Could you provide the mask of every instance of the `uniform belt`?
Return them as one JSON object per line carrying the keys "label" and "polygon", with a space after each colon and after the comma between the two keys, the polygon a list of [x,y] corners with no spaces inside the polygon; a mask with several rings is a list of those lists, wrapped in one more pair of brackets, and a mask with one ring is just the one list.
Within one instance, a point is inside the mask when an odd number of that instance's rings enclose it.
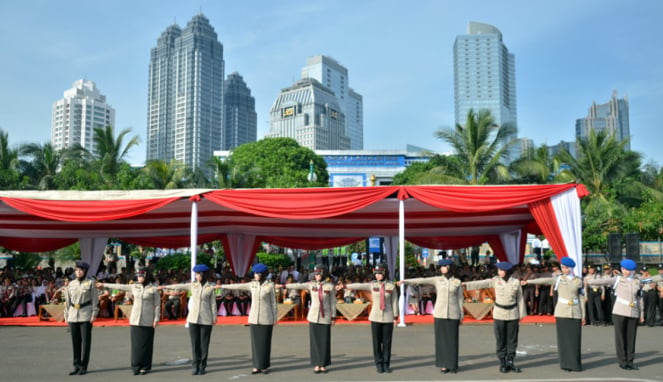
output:
{"label": "uniform belt", "polygon": [[618,302],[622,304],[630,307],[633,308],[636,306],[635,302],[630,301],[622,298],[621,297],[617,297],[616,300],[616,302]]}
{"label": "uniform belt", "polygon": [[560,297],[558,297],[558,302],[569,305],[577,305],[579,304],[579,300],[576,298],[572,299],[568,299]]}
{"label": "uniform belt", "polygon": [[513,309],[519,305],[516,303],[509,305],[503,305],[496,303],[494,303],[494,305],[502,309],[508,310]]}
{"label": "uniform belt", "polygon": [[91,303],[93,302],[89,301],[88,302],[77,304],[70,303],[70,306],[76,309],[80,309],[87,306],[91,305]]}

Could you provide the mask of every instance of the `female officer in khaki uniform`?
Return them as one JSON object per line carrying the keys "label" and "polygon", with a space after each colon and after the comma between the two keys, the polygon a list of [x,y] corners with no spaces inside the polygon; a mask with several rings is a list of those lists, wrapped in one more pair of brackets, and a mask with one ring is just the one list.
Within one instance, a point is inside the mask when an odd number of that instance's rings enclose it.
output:
{"label": "female officer in khaki uniform", "polygon": [[619,367],[625,370],[638,370],[639,368],[633,364],[636,338],[638,322],[644,322],[644,317],[642,300],[641,295],[641,281],[635,277],[635,272],[637,265],[632,259],[625,259],[620,262],[622,276],[587,281],[590,286],[599,285],[608,285],[613,286],[613,292],[615,296],[615,301],[612,312],[612,317],[615,333],[615,342],[617,357],[619,363]]}
{"label": "female officer in khaki uniform", "polygon": [[512,264],[508,262],[500,262],[496,264],[498,271],[498,275],[490,279],[474,281],[463,283],[467,290],[490,288],[495,288],[495,301],[493,310],[494,328],[497,346],[497,353],[500,363],[500,372],[505,373],[511,371],[518,373],[522,370],[514,365],[514,359],[518,342],[519,320],[526,316],[526,310],[520,281],[512,277]]}
{"label": "female officer in khaki uniform", "polygon": [[462,285],[460,280],[455,278],[451,270],[453,263],[452,259],[444,259],[439,262],[441,277],[414,278],[402,280],[403,284],[431,285],[435,287],[437,296],[433,313],[434,321],[436,367],[439,367],[442,373],[456,373],[458,368],[459,340],[459,328],[464,316],[463,306],[464,298]]}
{"label": "female officer in khaki uniform", "polygon": [[217,306],[216,303],[215,284],[208,281],[206,275],[209,269],[208,265],[202,264],[197,264],[193,269],[195,276],[195,281],[190,284],[174,284],[163,287],[159,287],[159,289],[166,289],[186,290],[191,292],[191,296],[188,304],[188,310],[187,321],[189,325],[189,331],[192,349],[192,375],[202,375],[206,374],[206,370],[209,346],[211,336],[212,328],[216,323]]}
{"label": "female officer in khaki uniform", "polygon": [[345,285],[346,289],[359,290],[366,290],[371,292],[372,298],[372,305],[369,320],[371,323],[374,359],[378,373],[391,373],[390,362],[394,320],[398,318],[398,296],[396,287],[394,283],[386,280],[386,276],[387,268],[385,264],[379,264],[374,269],[375,281],[368,283],[353,283]]}
{"label": "female officer in khaki uniform", "polygon": [[314,368],[314,373],[327,373],[327,368],[331,363],[331,325],[335,319],[336,315],[336,288],[332,283],[325,281],[326,267],[321,264],[316,264],[313,271],[315,280],[305,283],[294,283],[284,284],[284,288],[297,290],[306,289],[310,293],[311,299],[311,306],[307,318],[309,322],[310,352],[311,364]]}
{"label": "female officer in khaki uniform", "polygon": [[73,348],[73,369],[68,375],[82,375],[86,374],[90,356],[92,324],[98,315],[98,292],[93,280],[85,278],[90,265],[82,261],[76,261],[75,273],[76,279],[69,282],[68,286],[64,288],[64,320],[68,324],[71,336]]}
{"label": "female officer in khaki uniform", "polygon": [[562,275],[555,277],[540,278],[521,282],[525,285],[529,284],[540,285],[553,285],[558,294],[557,302],[553,313],[556,318],[557,346],[561,369],[568,372],[575,371],[582,371],[581,352],[581,328],[585,323],[585,306],[581,291],[583,287],[583,280],[573,274],[573,269],[576,265],[575,260],[564,256],[561,260],[561,269]]}
{"label": "female officer in khaki uniform", "polygon": [[160,293],[157,287],[151,283],[151,275],[144,269],[138,269],[136,272],[136,283],[129,285],[125,284],[103,283],[98,283],[98,285],[110,289],[117,289],[132,293],[134,299],[130,319],[131,353],[131,367],[134,375],[146,375],[152,368],[153,349],[155,330],[160,319]]}
{"label": "female officer in khaki uniform", "polygon": [[278,322],[277,311],[276,293],[274,285],[272,281],[266,279],[267,275],[268,267],[261,263],[255,263],[252,268],[254,275],[254,280],[247,283],[224,284],[219,287],[234,290],[241,290],[251,292],[251,306],[248,321],[250,325],[252,349],[253,368],[252,374],[262,373],[268,375],[271,362],[271,347],[273,327]]}

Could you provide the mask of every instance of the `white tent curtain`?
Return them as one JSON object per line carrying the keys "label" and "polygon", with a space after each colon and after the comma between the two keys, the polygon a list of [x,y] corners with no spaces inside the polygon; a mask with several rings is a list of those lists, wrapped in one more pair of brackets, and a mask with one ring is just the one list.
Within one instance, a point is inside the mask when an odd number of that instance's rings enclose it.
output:
{"label": "white tent curtain", "polygon": [[197,249],[198,227],[198,203],[194,200],[192,203],[190,229],[190,242],[191,262],[190,277],[192,282],[195,281],[195,274],[193,270],[197,262]]}
{"label": "white tent curtain", "polygon": [[520,243],[521,233],[520,229],[512,232],[503,233],[499,235],[502,244],[506,253],[508,261],[513,264],[519,264]]}
{"label": "white tent curtain", "polygon": [[253,249],[256,239],[256,235],[244,234],[234,234],[236,233],[227,235],[230,252],[235,273],[240,277],[244,276],[248,270],[250,262],[253,257],[251,253]]}
{"label": "white tent curtain", "polygon": [[574,271],[576,275],[582,275],[582,236],[581,213],[580,202],[575,187],[562,193],[551,197],[551,203],[555,212],[558,224],[568,256],[574,260],[576,264]]}
{"label": "white tent curtain", "polygon": [[99,266],[104,256],[105,250],[108,240],[108,238],[79,238],[81,257],[81,259],[89,264],[88,276],[94,276],[97,274]]}

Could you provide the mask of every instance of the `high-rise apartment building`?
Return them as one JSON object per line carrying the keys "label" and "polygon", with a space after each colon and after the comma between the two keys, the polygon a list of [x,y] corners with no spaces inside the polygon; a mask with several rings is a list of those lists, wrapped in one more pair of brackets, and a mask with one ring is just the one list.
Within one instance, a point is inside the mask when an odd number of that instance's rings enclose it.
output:
{"label": "high-rise apartment building", "polygon": [[192,168],[205,168],[207,162],[213,155],[214,150],[222,148],[224,72],[223,45],[218,41],[216,33],[205,16],[198,14],[191,19],[183,30],[177,25],[170,25],[159,37],[156,47],[152,48],[149,68],[148,101],[147,160],[177,160]]}
{"label": "high-rise apartment building", "polygon": [[251,96],[251,92],[247,85],[239,73],[235,72],[227,77],[224,84],[224,131],[222,145],[222,150],[230,150],[245,143],[255,142],[257,138],[257,114],[255,110],[255,99]]}
{"label": "high-rise apartment building", "polygon": [[489,110],[494,118],[497,125],[503,125],[508,124],[517,130],[517,120],[515,74],[515,58],[504,44],[502,40],[502,34],[496,27],[486,24],[475,22],[469,22],[467,34],[457,36],[454,45],[454,84],[455,106],[455,123],[464,126],[468,112],[471,108],[476,112],[483,109]]}
{"label": "high-rise apartment building", "polygon": [[345,134],[350,140],[351,149],[355,150],[359,150],[363,149],[363,99],[361,95],[349,87],[349,81],[348,70],[342,65],[332,58],[327,56],[318,55],[308,58],[305,66],[301,71],[301,75],[302,79],[309,78],[313,78],[332,91],[337,98],[340,110],[345,116]]}
{"label": "high-rise apartment building", "polygon": [[91,152],[95,150],[93,135],[95,128],[115,127],[115,111],[106,101],[106,97],[100,93],[94,82],[82,79],[73,83],[72,88],[65,91],[63,98],[55,102],[52,107],[51,138],[51,144],[55,150],[59,150],[73,147],[77,144]]}
{"label": "high-rise apartment building", "polygon": [[264,137],[289,137],[295,139],[302,146],[315,150],[346,150],[350,148],[350,140],[345,134],[345,116],[341,109],[335,93],[313,78],[305,78],[297,81],[290,87],[282,90],[270,110],[270,131]]}
{"label": "high-rise apartment building", "polygon": [[588,137],[590,128],[596,132],[606,130],[615,135],[615,138],[619,141],[629,140],[625,146],[625,149],[630,150],[629,104],[627,97],[621,99],[617,98],[617,92],[614,90],[611,98],[607,103],[597,105],[594,101],[589,109],[587,117],[576,120],[576,139],[583,139]]}

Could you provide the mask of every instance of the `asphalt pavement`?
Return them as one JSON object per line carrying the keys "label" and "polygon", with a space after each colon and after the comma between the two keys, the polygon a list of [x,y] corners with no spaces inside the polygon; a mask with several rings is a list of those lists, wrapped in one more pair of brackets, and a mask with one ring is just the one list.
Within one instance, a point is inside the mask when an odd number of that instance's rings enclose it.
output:
{"label": "asphalt pavement", "polygon": [[248,327],[241,325],[216,326],[213,330],[207,372],[205,376],[191,376],[190,345],[187,329],[182,326],[161,326],[157,328],[152,372],[144,376],[133,376],[129,366],[130,339],[128,327],[95,327],[93,331],[92,354],[87,376],[69,376],[72,356],[70,338],[65,327],[0,327],[0,381],[123,381],[127,379],[164,382],[190,380],[241,381],[428,381],[439,380],[462,381],[663,381],[663,327],[640,327],[638,331],[636,361],[639,371],[623,371],[617,365],[614,347],[614,332],[612,327],[585,327],[583,331],[583,364],[586,371],[569,373],[560,370],[557,355],[555,325],[521,325],[516,365],[522,368],[522,373],[499,374],[492,325],[463,325],[460,330],[460,368],[457,374],[443,374],[434,366],[433,325],[417,325],[395,328],[392,355],[392,374],[377,374],[372,357],[370,325],[364,324],[338,325],[332,328],[332,363],[327,374],[314,374],[309,361],[308,346],[308,325],[278,325],[274,330],[271,373],[264,375],[251,375],[251,360]]}

